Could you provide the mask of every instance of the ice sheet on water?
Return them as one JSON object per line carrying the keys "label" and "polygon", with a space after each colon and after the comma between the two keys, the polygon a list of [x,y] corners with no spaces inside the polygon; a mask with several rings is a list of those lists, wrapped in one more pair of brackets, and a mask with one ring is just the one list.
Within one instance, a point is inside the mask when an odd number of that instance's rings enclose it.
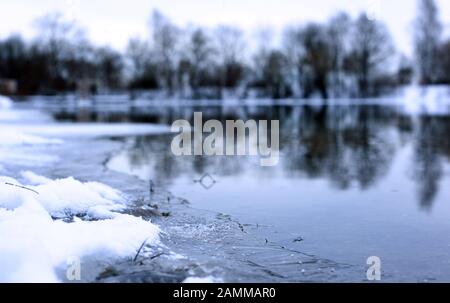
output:
{"label": "ice sheet on water", "polygon": [[[98,137],[145,135],[165,133],[170,131],[169,126],[145,124],[132,124],[124,123],[119,124],[97,123],[57,123],[45,114],[35,110],[22,110],[14,108],[6,109],[0,109],[0,163],[4,169],[9,165],[36,166],[47,165],[58,160],[57,158],[42,150],[49,145],[57,145],[62,144],[67,140],[80,137],[90,139]],[[34,147],[41,148],[39,153]]]}
{"label": "ice sheet on water", "polygon": [[61,140],[57,139],[46,138],[34,135],[27,134],[16,130],[12,128],[4,127],[0,127],[0,143],[2,146],[21,145],[25,145],[48,144],[59,144],[63,142]]}
{"label": "ice sheet on water", "polygon": [[28,167],[40,167],[52,164],[58,161],[59,159],[57,156],[46,154],[41,151],[38,152],[33,146],[27,146],[22,148],[7,146],[5,147],[0,145],[0,165],[6,170],[10,166],[16,166],[16,165]]}
{"label": "ice sheet on water", "polygon": [[13,127],[0,124],[0,127],[8,128],[13,130],[32,135],[39,136],[59,138],[74,137],[91,137],[114,136],[122,136],[145,135],[168,133],[170,132],[170,127],[164,125],[142,124],[138,124],[122,123],[118,124],[104,123],[50,123],[48,124],[30,124],[14,125]]}
{"label": "ice sheet on water", "polygon": [[31,135],[20,132],[10,128],[5,128],[0,126],[0,167],[4,167],[8,165],[40,166],[57,161],[57,157],[51,155],[47,153],[37,152],[34,147],[39,146],[43,146],[60,144],[63,142],[58,139],[46,138],[34,135]]}
{"label": "ice sheet on water", "polygon": [[[106,262],[125,257],[132,257],[143,243],[153,244],[158,241],[159,228],[155,225],[138,217],[115,212],[124,208],[127,203],[120,192],[106,185],[95,182],[81,182],[73,178],[54,180],[25,171],[22,176],[27,183],[25,187],[15,179],[6,176],[0,177],[0,247],[0,282],[57,282],[64,279],[56,273],[60,271],[65,272],[66,263],[70,257]],[[82,217],[87,215],[90,220],[81,220],[73,215]]]}

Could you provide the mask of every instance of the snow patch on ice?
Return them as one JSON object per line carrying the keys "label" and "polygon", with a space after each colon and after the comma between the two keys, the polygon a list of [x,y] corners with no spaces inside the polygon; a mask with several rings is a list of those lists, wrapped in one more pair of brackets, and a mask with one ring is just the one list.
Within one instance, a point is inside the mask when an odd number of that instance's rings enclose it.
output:
{"label": "snow patch on ice", "polygon": [[189,277],[185,279],[182,283],[204,283],[202,284],[209,283],[219,283],[223,282],[222,280],[211,276],[207,276],[209,277],[202,277],[204,278],[198,277]]}
{"label": "snow patch on ice", "polygon": [[[157,226],[140,218],[115,212],[124,208],[125,202],[120,192],[106,185],[95,182],[83,183],[73,178],[53,180],[25,171],[21,176],[33,185],[23,185],[13,178],[0,177],[0,282],[59,282],[65,278],[57,275],[58,271],[66,272],[66,261],[73,256],[88,260],[111,261],[117,258],[132,257],[143,243],[153,244],[158,241],[159,230]],[[83,216],[88,214],[90,221],[76,219],[68,223],[73,215]],[[66,221],[54,219],[66,219]]]}

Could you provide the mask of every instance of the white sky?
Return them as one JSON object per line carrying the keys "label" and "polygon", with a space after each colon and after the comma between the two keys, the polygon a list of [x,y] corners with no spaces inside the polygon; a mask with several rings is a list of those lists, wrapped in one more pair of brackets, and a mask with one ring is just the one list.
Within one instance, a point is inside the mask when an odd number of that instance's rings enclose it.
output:
{"label": "white sky", "polygon": [[[214,26],[218,24],[230,24],[238,26],[250,33],[260,27],[272,26],[279,29],[288,24],[310,21],[322,21],[341,9],[353,15],[365,10],[373,11],[379,18],[387,24],[394,38],[396,45],[407,54],[411,54],[411,24],[416,12],[416,0],[38,0],[0,0],[0,37],[4,38],[12,33],[20,33],[28,38],[33,37],[33,20],[38,17],[50,12],[58,11],[76,18],[82,26],[86,28],[91,39],[98,44],[108,44],[120,50],[124,48],[129,38],[133,36],[144,36],[148,33],[147,29],[148,19],[153,9],[157,8],[179,25],[195,24],[197,25]],[[437,0],[440,9],[441,19],[446,25],[450,25],[450,0]]]}

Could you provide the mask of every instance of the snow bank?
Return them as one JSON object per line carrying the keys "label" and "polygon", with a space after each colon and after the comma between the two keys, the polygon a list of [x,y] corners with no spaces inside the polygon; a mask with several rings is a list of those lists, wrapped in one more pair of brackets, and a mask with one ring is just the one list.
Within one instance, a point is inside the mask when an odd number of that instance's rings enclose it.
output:
{"label": "snow bank", "polygon": [[2,96],[0,96],[0,109],[7,109],[11,108],[13,104],[12,100],[6,97]]}
{"label": "snow bank", "polygon": [[[70,215],[86,215],[93,218],[109,218],[115,215],[114,211],[119,211],[124,209],[123,198],[120,193],[112,188],[100,183],[94,182],[83,183],[71,177],[65,179],[51,180],[41,176],[38,176],[31,172],[23,172],[22,177],[29,182],[30,186],[27,187],[39,193],[35,198],[46,211],[50,213],[53,217],[64,218]],[[10,191],[3,190],[0,183],[0,205],[7,208],[16,207],[22,202],[22,196],[17,196],[9,199]],[[17,180],[9,183],[17,184]],[[0,176],[0,182],[4,180]]]}
{"label": "snow bank", "polygon": [[[21,176],[30,183],[25,189],[17,180],[0,176],[0,282],[59,282],[65,278],[58,276],[57,272],[65,272],[69,258],[76,257],[82,260],[109,261],[117,258],[132,257],[145,240],[149,245],[158,241],[159,230],[157,226],[140,218],[115,212],[124,208],[125,202],[120,192],[104,184],[93,182],[83,183],[72,178],[53,180],[26,171]],[[78,218],[73,216],[83,217],[84,221]]]}
{"label": "snow bank", "polygon": [[444,114],[448,114],[450,110],[450,87],[446,86],[420,86],[413,85],[403,88],[400,92],[398,100],[408,114],[431,114],[435,115]]}

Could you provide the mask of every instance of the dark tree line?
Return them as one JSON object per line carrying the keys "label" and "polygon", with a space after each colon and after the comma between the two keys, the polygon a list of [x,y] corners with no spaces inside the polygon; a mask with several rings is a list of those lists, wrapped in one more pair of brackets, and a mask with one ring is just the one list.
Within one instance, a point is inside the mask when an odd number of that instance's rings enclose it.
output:
{"label": "dark tree line", "polygon": [[81,85],[99,86],[109,88],[117,88],[122,86],[124,66],[122,55],[113,49],[105,47],[94,47],[86,38],[84,33],[76,24],[65,21],[61,14],[50,14],[37,20],[35,25],[39,31],[38,37],[33,42],[26,42],[19,35],[12,36],[0,42],[0,78],[17,80],[19,94],[53,94],[75,90]]}
{"label": "dark tree line", "polygon": [[[274,98],[299,97],[304,98],[369,97],[378,95],[401,84],[411,82],[413,68],[410,60],[397,54],[387,29],[380,21],[372,20],[364,13],[353,19],[345,13],[338,14],[324,23],[310,23],[285,29],[279,47],[271,46],[269,34],[262,36],[259,46],[253,46],[240,29],[230,26],[222,26],[212,29],[197,27],[180,28],[159,12],[154,10],[149,23],[150,34],[148,39],[131,38],[125,52],[121,53],[107,47],[98,47],[91,44],[81,29],[58,14],[47,15],[36,22],[39,34],[33,42],[24,41],[20,36],[12,36],[0,42],[0,79],[12,79],[18,81],[18,94],[52,94],[85,90],[99,91],[124,90],[155,90],[168,97],[195,98],[225,98],[231,94],[240,97],[267,97]],[[420,0],[420,9],[415,29],[417,74],[423,83],[450,83],[450,42],[441,42],[442,27],[438,20],[438,11],[432,0]]]}

